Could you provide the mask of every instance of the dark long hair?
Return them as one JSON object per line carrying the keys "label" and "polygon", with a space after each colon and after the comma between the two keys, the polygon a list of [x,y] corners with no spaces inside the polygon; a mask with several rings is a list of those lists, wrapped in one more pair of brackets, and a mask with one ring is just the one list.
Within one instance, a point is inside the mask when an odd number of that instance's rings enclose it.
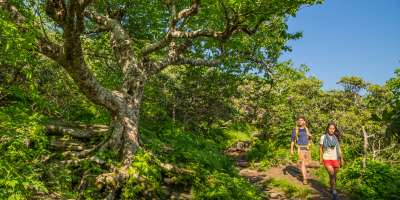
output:
{"label": "dark long hair", "polygon": [[331,125],[333,125],[335,127],[335,131],[334,134],[338,140],[339,142],[341,138],[341,133],[338,128],[336,123],[334,122],[329,122],[326,128],[326,131],[325,131],[327,135],[329,132],[329,130],[328,130]]}

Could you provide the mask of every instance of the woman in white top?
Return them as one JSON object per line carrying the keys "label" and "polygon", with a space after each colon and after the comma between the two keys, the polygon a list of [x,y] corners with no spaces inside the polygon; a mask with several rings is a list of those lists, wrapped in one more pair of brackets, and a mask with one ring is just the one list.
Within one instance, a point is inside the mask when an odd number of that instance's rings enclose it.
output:
{"label": "woman in white top", "polygon": [[321,136],[320,143],[320,162],[323,163],[329,175],[331,191],[334,199],[338,198],[337,197],[336,186],[336,174],[338,173],[339,169],[343,164],[343,155],[340,147],[339,140],[339,132],[335,123],[330,122],[326,129],[326,133]]}

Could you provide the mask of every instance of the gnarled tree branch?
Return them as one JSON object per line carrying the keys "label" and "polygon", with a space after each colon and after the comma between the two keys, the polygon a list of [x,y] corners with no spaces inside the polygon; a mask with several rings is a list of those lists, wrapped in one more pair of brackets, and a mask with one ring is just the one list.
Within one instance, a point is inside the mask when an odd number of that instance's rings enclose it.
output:
{"label": "gnarled tree branch", "polygon": [[171,37],[170,33],[167,33],[162,39],[156,42],[146,46],[141,49],[141,55],[143,55],[144,56],[156,51],[157,51],[165,47],[170,43],[172,38]]}
{"label": "gnarled tree branch", "polygon": [[132,93],[129,91],[134,91],[138,86],[132,83],[135,81],[143,80],[147,77],[144,66],[138,64],[138,62],[134,54],[132,46],[132,41],[130,37],[127,32],[123,29],[122,25],[116,20],[107,16],[101,15],[93,11],[86,11],[85,15],[94,21],[101,26],[109,30],[111,35],[111,47],[113,48],[117,58],[117,61],[123,70],[124,78],[123,90],[125,94]]}
{"label": "gnarled tree branch", "polygon": [[197,14],[200,6],[200,0],[193,0],[192,3],[192,5],[188,8],[184,9],[178,13],[177,17],[177,21],[178,20],[191,16],[192,16]]}
{"label": "gnarled tree branch", "polygon": [[[83,17],[81,13],[83,11],[85,3],[79,4],[78,2],[72,1],[68,9],[63,4],[62,9],[58,7],[54,8],[48,8],[56,13],[69,9],[65,19],[63,17],[61,24],[64,28],[64,36],[65,40],[63,46],[57,44],[41,35],[37,36],[37,44],[36,42],[37,51],[59,64],[69,73],[84,94],[95,103],[103,106],[112,112],[116,112],[120,104],[120,99],[117,92],[112,92],[100,85],[87,67],[83,57],[80,39],[80,34],[83,28]],[[0,0],[0,7],[9,12],[12,16],[12,20],[18,25],[28,21],[8,0]],[[54,0],[49,0],[47,3],[48,6],[55,5],[60,5],[61,2]],[[62,19],[57,18],[56,23]],[[89,3],[89,0],[84,2]]]}
{"label": "gnarled tree branch", "polygon": [[217,66],[217,65],[222,63],[222,60],[217,59],[213,60],[199,59],[201,58],[196,59],[188,58],[181,58],[172,63],[175,65],[182,65],[199,66],[206,66],[213,67]]}

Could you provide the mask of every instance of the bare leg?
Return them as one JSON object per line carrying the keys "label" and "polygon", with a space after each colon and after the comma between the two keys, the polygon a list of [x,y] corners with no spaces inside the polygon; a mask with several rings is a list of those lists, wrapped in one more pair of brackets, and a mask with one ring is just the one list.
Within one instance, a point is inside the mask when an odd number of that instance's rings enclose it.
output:
{"label": "bare leg", "polygon": [[311,161],[311,151],[309,150],[308,149],[305,153],[305,162],[306,172],[309,173],[309,169],[308,168],[310,167]]}
{"label": "bare leg", "polygon": [[303,183],[306,184],[307,184],[307,181],[308,177],[306,168],[307,162],[307,151],[300,151],[301,157],[300,167],[303,177]]}
{"label": "bare leg", "polygon": [[336,190],[336,176],[335,169],[331,166],[325,166],[329,175],[330,183],[330,187],[332,191],[335,190]]}
{"label": "bare leg", "polygon": [[339,168],[334,168],[334,177],[333,175],[334,181],[334,189],[336,189],[336,180],[337,174],[339,170]]}

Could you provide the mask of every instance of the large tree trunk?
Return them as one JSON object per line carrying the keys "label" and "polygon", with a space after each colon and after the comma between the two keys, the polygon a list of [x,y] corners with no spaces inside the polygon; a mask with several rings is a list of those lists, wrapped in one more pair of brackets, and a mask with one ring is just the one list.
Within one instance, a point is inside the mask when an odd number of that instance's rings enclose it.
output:
{"label": "large tree trunk", "polygon": [[112,128],[112,132],[108,142],[103,148],[103,150],[108,150],[113,151],[118,154],[119,159],[122,163],[121,167],[111,169],[111,172],[99,175],[96,179],[96,183],[99,186],[109,188],[106,190],[107,195],[106,199],[114,199],[118,192],[117,192],[124,184],[129,177],[128,170],[134,158],[135,152],[140,148],[139,117],[140,104],[142,99],[143,89],[143,85],[140,85],[140,87],[136,87],[132,95],[125,93],[123,98],[125,101],[117,112],[112,114],[112,119],[111,124]]}
{"label": "large tree trunk", "polygon": [[125,101],[120,108],[117,113],[112,114],[112,120],[111,124],[113,131],[109,142],[108,149],[112,151],[116,151],[124,165],[127,167],[131,164],[134,154],[140,146],[139,121],[139,115],[140,105],[142,98],[143,90],[143,86],[135,88],[134,95],[126,94]]}
{"label": "large tree trunk", "polygon": [[139,105],[137,105],[132,108],[132,107],[127,106],[117,114],[114,118],[112,122],[116,128],[114,130],[110,148],[118,150],[120,158],[126,166],[130,165],[134,154],[140,145],[139,140]]}

